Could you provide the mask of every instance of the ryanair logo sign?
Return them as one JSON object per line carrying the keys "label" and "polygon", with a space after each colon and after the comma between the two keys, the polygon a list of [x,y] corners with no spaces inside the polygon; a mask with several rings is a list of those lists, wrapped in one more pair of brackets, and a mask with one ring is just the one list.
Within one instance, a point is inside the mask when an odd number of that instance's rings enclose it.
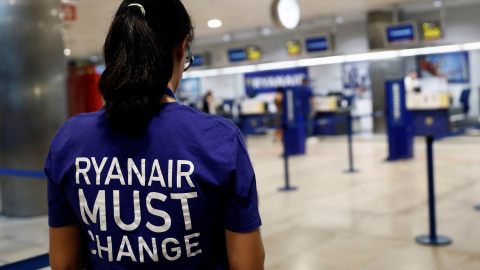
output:
{"label": "ryanair logo sign", "polygon": [[303,80],[308,78],[308,68],[296,68],[294,69],[290,69],[269,71],[261,72],[249,73],[245,74],[245,78],[246,90],[247,93],[266,93],[273,92],[279,87],[283,88],[287,88],[300,87]]}

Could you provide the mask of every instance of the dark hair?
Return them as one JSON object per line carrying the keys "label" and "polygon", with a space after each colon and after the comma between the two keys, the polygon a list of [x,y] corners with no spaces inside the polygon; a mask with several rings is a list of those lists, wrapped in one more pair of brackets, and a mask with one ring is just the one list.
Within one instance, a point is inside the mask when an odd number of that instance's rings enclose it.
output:
{"label": "dark hair", "polygon": [[[105,102],[105,109],[110,124],[116,132],[135,132],[144,131],[153,115],[159,110],[160,100],[164,93],[173,72],[173,49],[188,37],[193,41],[193,26],[189,15],[180,0],[164,0],[160,1],[150,0],[124,0],[116,13],[104,44],[104,55],[106,68],[99,81],[98,85]],[[135,5],[128,6],[133,3],[137,3],[142,5],[145,11],[145,15],[140,7]]]}

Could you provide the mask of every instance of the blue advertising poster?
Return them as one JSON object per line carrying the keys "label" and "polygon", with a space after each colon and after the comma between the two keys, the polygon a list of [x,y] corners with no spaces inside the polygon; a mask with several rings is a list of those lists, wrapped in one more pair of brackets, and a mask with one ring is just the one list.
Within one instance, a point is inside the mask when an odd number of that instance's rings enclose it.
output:
{"label": "blue advertising poster", "polygon": [[371,89],[371,81],[369,73],[370,62],[366,61],[362,61],[360,62],[352,62],[344,63],[342,67],[342,81],[345,89],[358,89],[360,94]]}
{"label": "blue advertising poster", "polygon": [[407,23],[409,24],[405,24],[389,26],[386,29],[386,39],[387,45],[392,45],[398,43],[414,42],[418,39],[417,38],[416,28],[413,23]]}
{"label": "blue advertising poster", "polygon": [[245,73],[245,80],[246,90],[247,94],[253,94],[275,92],[278,87],[287,88],[292,87],[301,87],[303,79],[308,79],[308,68],[304,67],[303,68],[299,68],[269,71],[249,73]]}
{"label": "blue advertising poster", "polygon": [[247,60],[247,54],[245,50],[243,49],[232,49],[228,51],[229,62],[238,62]]}
{"label": "blue advertising poster", "polygon": [[306,45],[307,51],[311,53],[314,52],[324,52],[329,50],[329,43],[327,37],[317,37],[315,38],[311,38],[306,40]]}
{"label": "blue advertising poster", "polygon": [[200,80],[197,78],[189,78],[187,79],[182,79],[181,83],[177,92],[176,95],[180,100],[185,100],[197,97],[200,93]]}
{"label": "blue advertising poster", "polygon": [[449,83],[470,83],[469,57],[468,52],[457,52],[453,53],[438,54],[417,56],[417,62],[418,68],[420,72],[420,77],[436,77],[447,78]]}

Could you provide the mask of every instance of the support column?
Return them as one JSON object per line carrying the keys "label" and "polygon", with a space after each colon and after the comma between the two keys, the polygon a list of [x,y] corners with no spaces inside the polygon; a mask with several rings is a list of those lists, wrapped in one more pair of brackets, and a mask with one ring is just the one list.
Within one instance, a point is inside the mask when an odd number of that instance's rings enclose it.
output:
{"label": "support column", "polygon": [[[64,47],[61,34],[62,23],[59,17],[61,10],[61,4],[59,0],[0,0],[0,161],[0,167],[12,169],[42,171],[50,142],[58,129],[66,119],[66,69],[65,58],[63,53]],[[1,214],[12,217],[21,217],[47,214],[46,179],[33,179],[11,176],[0,176],[0,186]]]}

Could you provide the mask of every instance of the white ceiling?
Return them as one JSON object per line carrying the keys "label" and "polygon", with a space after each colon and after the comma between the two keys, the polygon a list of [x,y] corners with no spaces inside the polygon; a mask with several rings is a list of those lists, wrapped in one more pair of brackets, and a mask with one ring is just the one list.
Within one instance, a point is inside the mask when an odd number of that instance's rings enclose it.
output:
{"label": "white ceiling", "polygon": [[[242,30],[264,27],[274,27],[270,17],[270,7],[272,0],[182,0],[191,15],[196,25],[195,33],[197,38],[226,34]],[[87,57],[100,54],[107,30],[115,12],[122,0],[99,1],[95,0],[78,0],[78,21],[65,26],[64,38],[66,47],[72,50],[72,57]],[[413,0],[298,0],[301,10],[301,20],[305,21],[335,16],[343,16],[353,14],[365,14],[368,10],[379,9],[389,9],[395,4],[405,4]],[[217,29],[211,29],[207,27],[207,21],[214,18],[222,20],[223,26]],[[418,0],[415,2],[433,2],[430,0]],[[454,2],[464,0],[449,0]]]}

